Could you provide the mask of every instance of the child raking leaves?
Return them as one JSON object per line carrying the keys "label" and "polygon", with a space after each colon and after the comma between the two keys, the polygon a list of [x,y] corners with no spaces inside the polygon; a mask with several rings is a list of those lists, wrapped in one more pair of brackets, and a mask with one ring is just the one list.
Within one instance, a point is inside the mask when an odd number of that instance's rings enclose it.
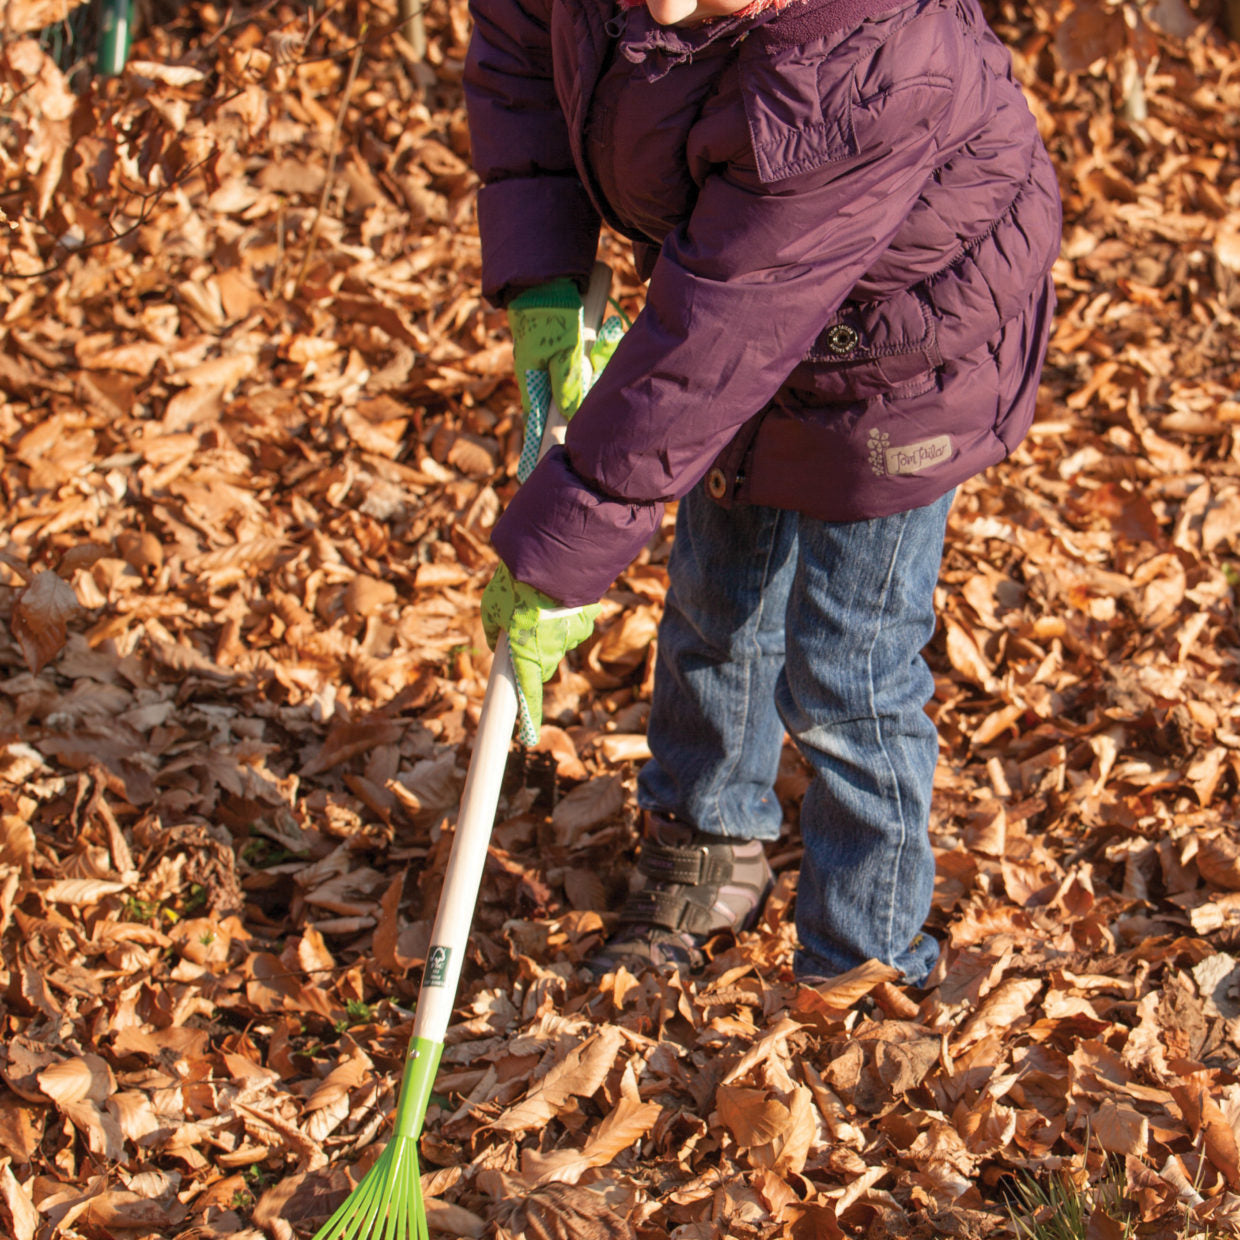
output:
{"label": "child raking leaves", "polygon": [[[710,938],[750,923],[770,885],[764,843],[779,836],[783,817],[773,787],[785,732],[813,772],[798,815],[804,850],[796,902],[796,977],[814,980],[877,958],[918,984],[930,974],[939,946],[925,930],[935,868],[927,830],[938,735],[925,710],[934,683],[920,653],[935,628],[933,601],[950,499],[959,483],[1008,455],[1030,426],[1054,301],[1050,272],[1060,241],[1058,183],[1008,59],[973,0],[645,0],[476,0],[466,85],[479,199],[485,296],[510,312],[521,380],[545,371],[573,414],[566,437],[527,477],[492,532],[501,565],[484,598],[489,633],[506,629],[527,671],[526,730],[540,724],[541,679],[590,631],[593,606],[657,530],[665,503],[679,500],[649,725],[651,755],[638,780],[645,825],[632,896],[595,968],[700,967]],[[632,241],[637,272],[649,281],[645,306],[584,399],[572,387],[577,295],[593,262],[601,223]]]}

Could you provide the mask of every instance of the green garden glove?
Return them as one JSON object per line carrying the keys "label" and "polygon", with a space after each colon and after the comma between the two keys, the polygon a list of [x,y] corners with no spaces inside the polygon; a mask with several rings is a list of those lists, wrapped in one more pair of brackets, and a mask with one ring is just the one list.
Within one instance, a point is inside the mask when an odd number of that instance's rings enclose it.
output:
{"label": "green garden glove", "polygon": [[[481,615],[488,645],[494,650],[501,629],[507,632],[518,695],[520,714],[520,739],[527,747],[537,743],[542,722],[543,683],[551,678],[566,653],[586,640],[592,634],[594,621],[600,610],[597,604],[566,610],[540,591],[514,580],[508,568],[501,562],[483,593]],[[555,616],[545,616],[547,610],[558,612]]]}
{"label": "green garden glove", "polygon": [[536,374],[544,373],[549,377],[551,393],[566,421],[577,411],[592,381],[606,365],[624,332],[620,318],[612,317],[604,323],[587,355],[583,342],[584,326],[582,300],[575,284],[565,277],[531,288],[508,304],[507,310],[514,351],[514,368],[521,395],[523,412],[527,418],[540,397],[530,390]]}
{"label": "green garden glove", "polygon": [[583,308],[579,291],[571,280],[562,278],[529,289],[509,303],[507,310],[514,351],[514,368],[521,395],[523,412],[528,419],[534,398],[530,391],[531,372],[544,372],[549,376],[552,394],[562,414],[568,420],[580,405],[589,383],[583,338],[584,328]]}

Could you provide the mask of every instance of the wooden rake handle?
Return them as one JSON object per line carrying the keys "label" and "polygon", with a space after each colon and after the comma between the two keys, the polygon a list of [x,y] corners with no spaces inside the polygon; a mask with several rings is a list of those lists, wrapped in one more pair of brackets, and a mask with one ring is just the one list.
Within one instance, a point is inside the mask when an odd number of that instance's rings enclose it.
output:
{"label": "wooden rake handle", "polygon": [[[495,650],[435,921],[415,1017],[414,1036],[442,1043],[452,1015],[459,978],[482,877],[518,711],[516,683],[506,634],[501,633]],[[611,284],[611,269],[596,262],[583,303],[587,351],[595,338],[605,312]],[[553,399],[541,441],[540,456],[563,439],[566,422]]]}

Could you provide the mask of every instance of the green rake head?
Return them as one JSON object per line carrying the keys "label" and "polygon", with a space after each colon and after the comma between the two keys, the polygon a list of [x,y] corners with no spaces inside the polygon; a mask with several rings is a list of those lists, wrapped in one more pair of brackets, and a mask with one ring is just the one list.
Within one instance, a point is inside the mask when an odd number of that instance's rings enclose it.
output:
{"label": "green rake head", "polygon": [[316,1234],[314,1240],[430,1240],[424,1208],[417,1157],[416,1139],[394,1138],[357,1187]]}
{"label": "green rake head", "polygon": [[312,1240],[430,1240],[421,1185],[417,1147],[443,1045],[420,1037],[412,1039],[400,1091],[393,1136],[383,1153],[347,1198],[319,1230]]}

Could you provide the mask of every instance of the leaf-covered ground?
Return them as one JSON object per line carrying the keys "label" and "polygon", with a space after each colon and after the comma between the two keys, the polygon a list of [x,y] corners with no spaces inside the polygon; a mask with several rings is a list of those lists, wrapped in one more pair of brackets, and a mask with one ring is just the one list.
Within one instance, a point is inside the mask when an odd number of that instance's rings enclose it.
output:
{"label": "leaf-covered ground", "polygon": [[[395,8],[367,3],[331,7],[192,3],[141,38],[123,78],[92,83],[57,69],[10,4],[0,62],[0,209],[5,225],[0,290],[0,1228],[15,1240],[307,1237],[381,1149],[489,662],[476,613],[492,560],[487,531],[513,487],[519,432],[503,316],[480,301],[468,142],[459,85],[469,20],[460,0],[432,0],[424,62],[394,33]],[[1067,222],[1058,278],[1061,306],[1035,430],[1013,460],[963,489],[952,519],[932,661],[943,744],[934,832],[941,870],[932,925],[947,945],[930,987],[913,992],[874,965],[817,992],[794,987],[789,970],[803,768],[789,751],[780,790],[789,826],[772,857],[780,882],[760,924],[690,981],[620,974],[595,984],[579,964],[605,933],[636,837],[633,797],[669,530],[610,592],[596,638],[551,687],[543,752],[514,762],[488,862],[472,947],[422,1149],[432,1226],[449,1236],[657,1239],[982,1236],[1002,1229],[1020,1175],[1126,1176],[1124,1210],[1146,1236],[1233,1230],[1240,1219],[1240,630],[1240,401],[1235,318],[1240,250],[1240,55],[1206,9],[1083,2],[993,8],[1061,174]],[[622,247],[606,244],[625,303],[640,304]],[[1110,1240],[1121,1226],[1100,1207],[1090,1235]]]}

